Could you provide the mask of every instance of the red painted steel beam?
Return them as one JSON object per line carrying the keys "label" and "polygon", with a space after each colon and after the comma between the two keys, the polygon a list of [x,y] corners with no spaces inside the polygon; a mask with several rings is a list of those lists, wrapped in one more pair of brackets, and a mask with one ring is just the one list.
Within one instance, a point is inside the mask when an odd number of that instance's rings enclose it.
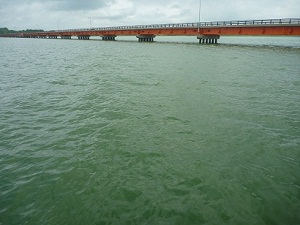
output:
{"label": "red painted steel beam", "polygon": [[225,35],[229,36],[232,35],[236,36],[243,35],[264,36],[300,36],[300,26],[252,26],[254,27],[247,26],[241,27],[243,26],[239,27],[216,27],[203,29],[203,33],[206,34],[212,34]]}
{"label": "red painted steel beam", "polygon": [[112,36],[110,35],[119,36],[128,36],[145,35],[168,36],[192,36],[203,35],[238,36],[244,35],[263,36],[300,36],[300,26],[293,25],[293,26],[286,25],[282,26],[228,26],[208,27],[197,29],[199,28],[165,28],[149,29],[145,29],[111,30],[97,30],[75,31],[60,31],[37,33],[31,33],[25,35],[34,36],[107,36]]}

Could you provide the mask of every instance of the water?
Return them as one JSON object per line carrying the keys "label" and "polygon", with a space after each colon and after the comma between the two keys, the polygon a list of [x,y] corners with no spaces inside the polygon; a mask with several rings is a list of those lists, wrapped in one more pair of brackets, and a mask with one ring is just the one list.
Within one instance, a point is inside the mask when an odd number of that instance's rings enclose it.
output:
{"label": "water", "polygon": [[217,46],[167,42],[143,43],[128,41],[111,42],[68,40],[8,39],[1,38],[0,45],[0,225],[37,224],[171,224],[300,224],[300,104],[300,38],[277,38],[275,45],[272,38],[261,39],[248,38],[249,43],[242,43],[241,38],[223,39],[223,44]]}

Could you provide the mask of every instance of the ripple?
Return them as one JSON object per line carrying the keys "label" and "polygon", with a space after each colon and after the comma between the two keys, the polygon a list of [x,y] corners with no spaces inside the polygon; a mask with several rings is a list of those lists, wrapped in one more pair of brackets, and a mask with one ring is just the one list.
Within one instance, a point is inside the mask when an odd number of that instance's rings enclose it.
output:
{"label": "ripple", "polygon": [[0,86],[0,190],[1,204],[0,215],[2,224],[189,224],[249,224],[282,223],[293,224],[298,221],[299,163],[299,110],[297,102],[299,98],[298,49],[243,45],[198,46],[194,44],[160,43],[150,45],[132,42],[71,41],[4,39],[0,44],[2,51],[0,65],[10,65],[3,68]]}

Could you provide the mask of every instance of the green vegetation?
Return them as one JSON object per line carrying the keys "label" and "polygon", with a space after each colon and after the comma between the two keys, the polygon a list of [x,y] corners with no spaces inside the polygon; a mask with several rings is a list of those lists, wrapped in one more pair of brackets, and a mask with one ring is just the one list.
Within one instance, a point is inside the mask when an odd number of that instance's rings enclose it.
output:
{"label": "green vegetation", "polygon": [[33,29],[21,30],[17,31],[15,30],[11,30],[5,27],[4,28],[0,28],[0,34],[4,34],[19,33],[23,33],[38,32],[44,32],[44,30],[40,29]]}

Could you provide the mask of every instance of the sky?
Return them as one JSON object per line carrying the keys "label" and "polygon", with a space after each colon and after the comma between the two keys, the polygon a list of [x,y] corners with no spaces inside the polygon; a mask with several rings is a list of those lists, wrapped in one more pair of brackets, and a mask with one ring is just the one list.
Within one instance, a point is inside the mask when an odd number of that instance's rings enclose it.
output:
{"label": "sky", "polygon": [[0,0],[0,27],[6,27],[13,30],[36,29],[50,30],[98,27],[113,26],[150,24],[173,23],[197,22],[199,17],[199,3],[201,3],[200,17],[202,21],[246,20],[256,19],[289,18],[300,18],[300,0]]}

